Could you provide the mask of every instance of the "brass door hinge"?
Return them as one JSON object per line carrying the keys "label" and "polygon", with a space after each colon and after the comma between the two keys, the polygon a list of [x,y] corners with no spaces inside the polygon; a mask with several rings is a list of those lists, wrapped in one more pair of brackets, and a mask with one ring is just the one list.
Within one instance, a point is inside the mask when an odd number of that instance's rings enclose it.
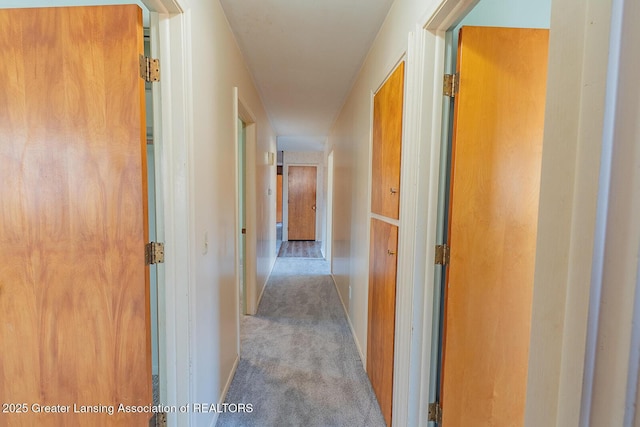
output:
{"label": "brass door hinge", "polygon": [[428,421],[430,422],[441,423],[442,421],[442,410],[440,404],[437,402],[433,402],[435,403],[430,403],[428,409]]}
{"label": "brass door hinge", "polygon": [[160,263],[164,263],[164,244],[156,242],[151,242],[145,245],[145,261],[146,265],[148,265]]}
{"label": "brass door hinge", "polygon": [[167,425],[167,417],[166,413],[162,412],[158,412],[160,413],[156,413],[150,418],[149,423],[149,427],[166,427]]}
{"label": "brass door hinge", "polygon": [[159,60],[140,55],[139,59],[140,69],[140,76],[147,82],[158,82],[160,79],[160,71]]}
{"label": "brass door hinge", "polygon": [[445,96],[454,97],[458,93],[459,87],[459,74],[457,73],[455,74],[444,74],[443,83],[443,93]]}
{"label": "brass door hinge", "polygon": [[435,249],[435,264],[438,265],[442,265],[444,266],[449,264],[450,258],[450,248],[445,244],[441,245],[437,245]]}

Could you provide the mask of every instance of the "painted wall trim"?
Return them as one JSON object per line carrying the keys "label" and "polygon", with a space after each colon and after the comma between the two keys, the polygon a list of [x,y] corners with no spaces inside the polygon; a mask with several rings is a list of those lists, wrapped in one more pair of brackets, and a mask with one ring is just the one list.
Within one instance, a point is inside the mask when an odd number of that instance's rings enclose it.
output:
{"label": "painted wall trim", "polygon": [[[191,246],[190,238],[192,225],[189,163],[192,144],[191,126],[192,116],[191,64],[190,51],[190,22],[187,15],[162,13],[157,16],[157,30],[152,27],[152,35],[157,31],[159,46],[158,56],[163,63],[163,78],[159,84],[160,108],[155,108],[156,142],[160,148],[156,148],[159,194],[161,200],[164,226],[162,230],[167,248],[165,255],[163,304],[159,307],[160,321],[160,341],[166,357],[160,359],[161,402],[168,405],[180,405],[191,400],[192,377],[191,368],[191,295],[193,290]],[[168,414],[168,426],[189,425],[189,414],[173,414]],[[164,11],[184,10],[182,0],[163,0]]]}
{"label": "painted wall trim", "polygon": [[640,360],[640,264],[638,256],[640,248],[640,224],[637,220],[640,210],[640,174],[640,151],[638,147],[640,132],[637,123],[640,116],[640,91],[635,83],[640,56],[636,50],[627,48],[640,42],[640,31],[635,23],[640,16],[640,9],[636,1],[614,0],[612,6],[607,78],[596,228],[592,267],[590,301],[580,426],[607,425],[635,426],[639,424],[638,405],[638,376]]}

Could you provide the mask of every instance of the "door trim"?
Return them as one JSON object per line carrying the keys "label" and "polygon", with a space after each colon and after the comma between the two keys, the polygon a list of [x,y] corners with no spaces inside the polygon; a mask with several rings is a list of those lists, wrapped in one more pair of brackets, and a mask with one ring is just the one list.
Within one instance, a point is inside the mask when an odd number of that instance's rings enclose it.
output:
{"label": "door trim", "polygon": [[[190,191],[192,179],[190,169],[193,136],[191,130],[193,96],[190,70],[184,64],[190,64],[190,42],[187,35],[191,33],[190,22],[183,6],[184,0],[144,0],[145,4],[155,13],[151,13],[152,54],[163,62],[163,78],[153,89],[166,96],[153,96],[159,106],[154,105],[154,125],[158,206],[158,237],[171,245],[165,254],[165,265],[158,270],[159,284],[159,311],[160,325],[164,323],[165,327],[160,329],[159,339],[160,349],[160,389],[161,403],[169,405],[179,405],[183,402],[192,400],[192,376],[190,370],[191,351],[190,314],[195,303],[192,296],[194,283],[190,272],[194,269],[190,238],[193,226],[190,213],[191,200]],[[168,425],[190,425],[190,413],[167,413]]]}
{"label": "door trim", "polygon": [[[245,297],[247,314],[254,315],[257,310],[260,293],[257,288],[257,281],[256,262],[257,252],[256,229],[257,225],[256,212],[256,153],[257,139],[255,115],[246,107],[247,103],[243,101],[237,86],[233,90],[234,102],[234,129],[237,125],[236,122],[239,117],[245,124],[245,225],[246,229],[245,240]],[[238,299],[240,288],[240,274],[239,257],[240,235],[236,232],[236,286],[238,290]],[[239,195],[236,190],[235,198],[236,220],[238,222],[239,208]],[[237,322],[238,355],[240,351],[240,314]],[[236,158],[235,186],[237,190],[239,181],[238,158]],[[237,157],[239,143],[237,132],[235,138],[235,152]],[[240,226],[236,221],[236,229],[239,230]]]}

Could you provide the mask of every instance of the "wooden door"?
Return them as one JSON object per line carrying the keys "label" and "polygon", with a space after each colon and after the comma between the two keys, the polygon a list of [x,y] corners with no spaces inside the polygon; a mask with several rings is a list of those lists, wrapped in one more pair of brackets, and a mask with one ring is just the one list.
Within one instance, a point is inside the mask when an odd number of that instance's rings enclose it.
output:
{"label": "wooden door", "polygon": [[317,170],[316,166],[288,166],[288,240],[315,240],[316,236],[316,182]]}
{"label": "wooden door", "polygon": [[394,352],[397,257],[398,227],[372,217],[371,226],[369,276],[369,299],[368,322],[367,357],[367,372],[384,416],[387,426],[391,426],[392,411]]}
{"label": "wooden door", "polygon": [[449,223],[450,264],[447,271],[442,400],[444,427],[492,426],[499,427],[523,426],[524,418],[537,222],[546,83],[548,30],[463,27],[460,33],[458,54],[459,92],[455,98],[455,106]]}
{"label": "wooden door", "polygon": [[[0,341],[2,348],[0,367],[0,403],[23,405],[0,414],[0,424],[7,426],[146,426],[151,415],[118,412],[118,405],[147,405],[152,403],[148,270],[144,258],[144,245],[147,239],[146,134],[144,111],[144,83],[139,74],[139,54],[143,53],[142,13],[136,5],[119,6],[0,10],[0,260]],[[46,404],[71,413],[37,412]],[[73,413],[85,409],[95,413]]]}
{"label": "wooden door", "polygon": [[399,219],[399,202],[403,112],[404,76],[404,61],[398,66],[376,94],[374,100],[373,136],[372,157],[372,202],[371,211],[376,214],[393,219]]}

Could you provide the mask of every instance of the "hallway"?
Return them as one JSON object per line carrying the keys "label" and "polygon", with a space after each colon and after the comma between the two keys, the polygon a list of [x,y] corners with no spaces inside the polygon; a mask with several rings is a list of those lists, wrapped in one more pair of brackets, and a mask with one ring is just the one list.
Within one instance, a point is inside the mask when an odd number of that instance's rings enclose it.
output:
{"label": "hallway", "polygon": [[[363,368],[385,354],[386,399],[380,399],[389,427],[440,426],[640,426],[640,92],[635,77],[640,66],[640,2],[628,0],[327,0],[320,2],[281,0],[0,0],[0,257],[0,341],[4,344],[0,364],[1,426],[64,426],[127,427],[159,423],[174,427],[314,425],[319,426],[383,426],[372,383],[379,394],[379,382]],[[457,167],[451,125],[462,100],[470,99],[478,121],[492,129],[516,122],[497,112],[494,103],[512,112],[531,111],[531,98],[519,90],[494,88],[477,73],[456,72],[455,35],[462,26],[549,30],[547,60],[518,60],[518,69],[547,68],[543,117],[536,123],[536,155],[497,157],[498,150],[477,143],[490,132],[468,130],[468,157],[480,162]],[[302,258],[293,256],[289,232],[289,167],[316,167],[314,214],[316,233]],[[519,297],[525,281],[496,273],[515,294],[489,294],[494,277],[482,278],[486,258],[509,272],[528,260],[527,301]],[[477,66],[502,82],[520,82],[522,73],[473,50]],[[520,373],[519,421],[496,410],[516,408],[509,388],[515,369]],[[456,241],[450,207],[454,199],[469,216]],[[519,195],[538,206],[524,213],[523,202],[495,204],[498,195]],[[533,186],[518,178],[535,157],[539,183]],[[396,108],[375,108],[380,93],[395,94]],[[512,331],[507,334],[491,327],[486,337],[476,330],[496,319]],[[378,126],[376,111],[395,111],[393,126]],[[377,141],[387,128],[398,138],[381,152]],[[107,410],[67,413],[42,409],[77,406]],[[515,247],[523,241],[523,220],[530,221],[528,253]],[[393,158],[393,183],[378,182],[388,171],[381,159]],[[491,52],[513,61],[503,38]],[[465,96],[465,80],[478,83],[481,95]],[[396,71],[404,83],[387,92],[384,88]],[[470,397],[460,399],[443,385],[444,378]],[[499,133],[513,143],[531,140],[502,129]],[[471,266],[463,282],[452,273],[460,265]],[[474,420],[451,423],[446,414],[464,414]],[[489,217],[478,216],[475,201],[488,204]],[[452,182],[467,190],[483,189],[453,197]],[[375,209],[383,194],[394,212]],[[470,386],[466,379],[488,375],[481,387]],[[469,172],[468,180],[453,179],[455,170]],[[458,366],[447,362],[443,354],[460,356]],[[504,94],[516,95],[523,104],[517,108]],[[380,298],[377,283],[391,284]],[[518,337],[517,360],[506,352],[514,347]],[[328,259],[309,259],[314,249]],[[467,326],[457,330],[446,316]],[[446,307],[461,294],[455,311]],[[457,410],[447,403],[456,400],[465,407]],[[485,315],[465,321],[473,310]],[[497,313],[518,314],[519,322]],[[443,334],[458,330],[455,340]]]}
{"label": "hallway", "polygon": [[294,425],[317,426],[383,426],[384,422],[367,376],[365,372],[331,276],[328,262],[323,259],[278,257],[256,315],[243,317],[241,329],[241,359],[225,400],[229,404],[252,404],[252,412],[228,412],[220,414],[217,426],[275,426]]}

